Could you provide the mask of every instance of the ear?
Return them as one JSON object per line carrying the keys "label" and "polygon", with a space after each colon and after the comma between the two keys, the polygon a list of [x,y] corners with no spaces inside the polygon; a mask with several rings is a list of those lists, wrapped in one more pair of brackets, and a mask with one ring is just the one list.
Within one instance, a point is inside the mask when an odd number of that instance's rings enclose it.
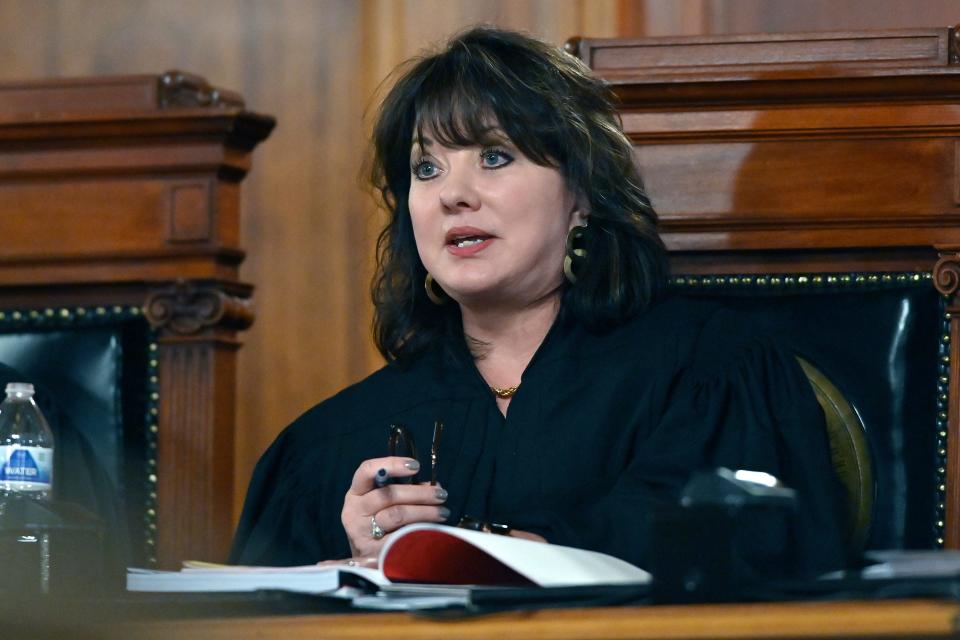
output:
{"label": "ear", "polygon": [[586,226],[589,218],[589,213],[586,204],[583,200],[578,198],[578,199],[570,213],[569,230],[577,226]]}

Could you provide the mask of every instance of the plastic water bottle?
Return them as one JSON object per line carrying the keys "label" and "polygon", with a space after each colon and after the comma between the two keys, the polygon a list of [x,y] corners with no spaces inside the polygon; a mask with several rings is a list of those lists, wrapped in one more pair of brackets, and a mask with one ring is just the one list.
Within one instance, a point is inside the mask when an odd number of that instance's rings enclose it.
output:
{"label": "plastic water bottle", "polygon": [[54,444],[53,435],[47,422],[33,399],[34,389],[33,384],[13,382],[6,385],[6,398],[0,405],[0,497],[11,496],[22,496],[48,500],[52,495]]}

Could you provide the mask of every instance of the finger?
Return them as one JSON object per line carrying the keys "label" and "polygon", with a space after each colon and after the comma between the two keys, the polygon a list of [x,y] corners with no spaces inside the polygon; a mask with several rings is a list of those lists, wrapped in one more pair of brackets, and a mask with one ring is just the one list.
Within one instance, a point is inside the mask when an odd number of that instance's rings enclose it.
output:
{"label": "finger", "polygon": [[397,504],[375,513],[376,523],[387,533],[394,531],[405,525],[420,522],[444,522],[451,516],[448,508],[441,506],[431,506],[404,504]]}
{"label": "finger", "polygon": [[[375,538],[372,523],[373,516],[363,514],[354,504],[350,507],[345,507],[341,515],[343,526],[351,547],[351,557],[356,557],[376,554],[381,538]],[[358,502],[360,498],[354,498],[354,502]]]}
{"label": "finger", "polygon": [[388,485],[379,489],[369,492],[358,498],[357,505],[361,513],[371,515],[394,505],[439,505],[446,501],[448,496],[447,491],[440,486],[418,485]]}
{"label": "finger", "polygon": [[374,487],[374,478],[380,469],[385,469],[388,475],[392,477],[409,477],[415,475],[419,468],[419,462],[410,458],[392,456],[390,457],[376,458],[364,460],[356,470],[352,480],[349,492],[358,495],[365,494]]}
{"label": "finger", "polygon": [[375,556],[367,556],[359,557],[356,556],[348,558],[328,560],[317,562],[315,566],[320,567],[329,567],[333,566],[340,567],[363,567],[376,568],[378,558]]}
{"label": "finger", "polygon": [[347,533],[351,548],[351,554],[353,558],[377,556],[387,537],[378,538],[373,537],[369,516],[365,522],[356,522],[354,525],[347,529]]}
{"label": "finger", "polygon": [[357,557],[353,558],[348,562],[352,562],[351,566],[355,566],[369,568],[374,568],[374,569],[378,567],[378,558],[377,554],[372,556],[362,557]]}
{"label": "finger", "polygon": [[316,563],[316,567],[320,567],[339,566],[348,565],[351,559],[341,559],[320,561]]}
{"label": "finger", "polygon": [[547,541],[544,537],[534,533],[520,530],[512,530],[509,532],[509,536],[539,542],[547,543]]}

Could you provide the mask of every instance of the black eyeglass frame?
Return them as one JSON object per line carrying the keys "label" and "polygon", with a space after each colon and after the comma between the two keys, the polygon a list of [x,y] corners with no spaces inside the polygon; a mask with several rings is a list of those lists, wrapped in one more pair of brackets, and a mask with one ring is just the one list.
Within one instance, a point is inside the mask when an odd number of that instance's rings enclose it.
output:
{"label": "black eyeglass frame", "polygon": [[[417,452],[414,436],[405,426],[397,424],[391,424],[389,428],[388,445],[388,452],[390,456],[408,457],[421,462]],[[439,446],[444,426],[442,421],[436,420],[434,426],[430,454],[430,485],[435,486],[438,480]],[[415,476],[396,480],[398,482],[413,483]]]}

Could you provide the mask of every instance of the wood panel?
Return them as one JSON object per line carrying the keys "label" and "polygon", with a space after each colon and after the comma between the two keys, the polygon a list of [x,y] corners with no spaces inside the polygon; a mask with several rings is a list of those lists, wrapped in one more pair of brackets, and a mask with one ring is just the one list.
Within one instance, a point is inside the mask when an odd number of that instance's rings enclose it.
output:
{"label": "wood panel", "polygon": [[897,265],[930,270],[938,249],[955,246],[959,239],[957,140],[960,135],[960,111],[955,97],[960,91],[960,77],[954,64],[955,33],[947,29],[912,29],[896,31],[677,37],[646,39],[575,40],[570,45],[613,85],[620,98],[623,126],[635,144],[635,153],[675,264],[698,268],[715,257],[698,257],[699,253],[742,254],[741,269],[759,269],[774,256],[805,248],[808,258],[835,268],[858,269],[877,264],[881,248],[896,247]]}
{"label": "wood panel", "polygon": [[859,30],[918,27],[947,27],[960,21],[960,4],[955,0],[915,0],[908,2],[896,0],[872,0],[868,2],[838,2],[829,0],[707,0],[702,3],[708,16],[708,33],[734,33]]}
{"label": "wood panel", "polygon": [[916,27],[944,27],[960,22],[960,7],[957,0],[872,0],[865,2],[820,0],[622,0],[620,11],[620,32],[632,36],[660,36],[767,33],[810,31],[863,30]]}

